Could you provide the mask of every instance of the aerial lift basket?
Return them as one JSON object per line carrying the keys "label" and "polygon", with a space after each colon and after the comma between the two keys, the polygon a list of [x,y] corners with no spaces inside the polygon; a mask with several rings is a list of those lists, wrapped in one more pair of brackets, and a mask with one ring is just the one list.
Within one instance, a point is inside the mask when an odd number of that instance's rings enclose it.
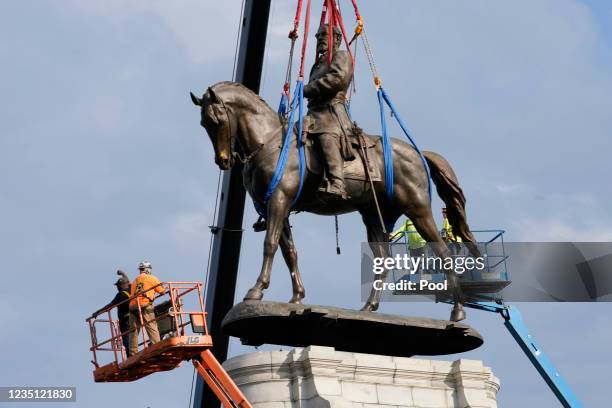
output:
{"label": "aerial lift basket", "polygon": [[[94,382],[128,382],[137,380],[156,372],[171,370],[181,365],[183,361],[191,360],[196,369],[226,408],[236,407],[251,408],[250,404],[236,385],[211,352],[213,343],[206,324],[206,314],[202,297],[202,282],[162,282],[157,286],[162,286],[166,291],[154,299],[155,321],[159,329],[161,341],[152,345],[143,324],[143,315],[139,304],[138,313],[141,328],[140,333],[132,333],[138,337],[139,351],[135,354],[128,357],[122,341],[123,336],[129,336],[129,330],[121,332],[118,320],[112,319],[118,304],[103,310],[98,317],[92,317],[87,319],[90,332]],[[128,302],[141,294],[136,294],[123,302]],[[103,340],[98,340],[98,336],[105,336]]]}

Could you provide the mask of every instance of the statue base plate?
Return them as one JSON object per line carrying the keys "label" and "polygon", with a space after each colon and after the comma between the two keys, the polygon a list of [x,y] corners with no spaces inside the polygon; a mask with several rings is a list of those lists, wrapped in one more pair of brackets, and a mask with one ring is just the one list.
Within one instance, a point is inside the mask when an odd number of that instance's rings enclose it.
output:
{"label": "statue base plate", "polygon": [[405,357],[417,355],[443,355],[471,351],[484,343],[480,334],[468,325],[444,320],[402,316],[352,310],[326,306],[304,305],[266,301],[243,301],[232,308],[225,317],[222,323],[224,333],[239,338],[244,345],[258,346],[265,343],[298,347],[306,347],[312,345],[333,347],[339,351],[343,351]]}

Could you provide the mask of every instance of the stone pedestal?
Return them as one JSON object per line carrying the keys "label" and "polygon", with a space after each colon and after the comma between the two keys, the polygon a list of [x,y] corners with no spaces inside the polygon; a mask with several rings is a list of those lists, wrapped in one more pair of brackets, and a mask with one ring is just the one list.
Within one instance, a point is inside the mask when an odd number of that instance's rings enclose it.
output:
{"label": "stone pedestal", "polygon": [[383,356],[336,351],[332,348],[313,346],[283,351],[267,351],[245,354],[227,360],[223,365],[255,408],[373,408],[378,407],[433,408],[497,408],[496,397],[500,384],[489,367],[484,367],[481,361],[460,359],[452,362],[412,358]]}

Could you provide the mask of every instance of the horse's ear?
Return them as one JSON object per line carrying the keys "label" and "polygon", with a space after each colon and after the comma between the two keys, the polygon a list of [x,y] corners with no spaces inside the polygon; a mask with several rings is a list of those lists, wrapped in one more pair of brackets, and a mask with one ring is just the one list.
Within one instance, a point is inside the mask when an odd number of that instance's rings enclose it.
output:
{"label": "horse's ear", "polygon": [[193,103],[197,106],[202,106],[202,100],[195,95],[191,92],[190,91],[190,96]]}
{"label": "horse's ear", "polygon": [[209,96],[212,103],[219,103],[220,101],[220,100],[216,93],[212,88],[213,87],[209,87],[207,90],[207,92]]}

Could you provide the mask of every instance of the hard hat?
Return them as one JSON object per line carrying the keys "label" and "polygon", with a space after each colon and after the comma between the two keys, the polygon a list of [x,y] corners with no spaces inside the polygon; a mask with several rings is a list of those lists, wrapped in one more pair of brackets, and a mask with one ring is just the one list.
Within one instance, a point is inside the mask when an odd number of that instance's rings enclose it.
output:
{"label": "hard hat", "polygon": [[152,269],[152,266],[150,262],[145,260],[139,263],[138,268],[140,270],[148,270]]}

